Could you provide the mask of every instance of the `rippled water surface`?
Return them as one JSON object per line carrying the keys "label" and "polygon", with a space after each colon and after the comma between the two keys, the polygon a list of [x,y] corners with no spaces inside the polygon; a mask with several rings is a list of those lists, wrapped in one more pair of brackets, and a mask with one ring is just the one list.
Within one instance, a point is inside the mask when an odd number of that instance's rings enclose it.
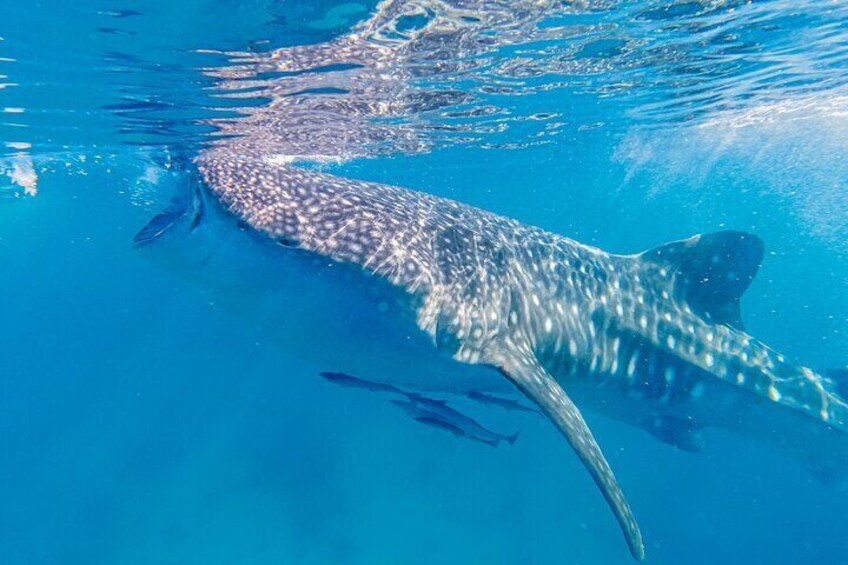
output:
{"label": "rippled water surface", "polygon": [[[615,253],[634,253],[695,234],[730,229],[752,232],[766,241],[765,261],[742,302],[746,330],[800,363],[821,372],[848,364],[848,4],[823,0],[586,2],[434,0],[375,2],[343,1],[19,2],[4,5],[0,36],[0,490],[0,562],[17,564],[230,563],[626,563],[632,560],[600,495],[556,430],[536,414],[500,410],[462,399],[451,402],[492,429],[520,437],[495,449],[413,422],[379,394],[336,387],[317,376],[330,358],[321,332],[289,332],[292,317],[336,306],[352,286],[345,273],[320,275],[340,289],[315,304],[307,272],[282,277],[244,225],[234,221],[201,240],[169,236],[170,254],[132,244],[136,232],[184,191],[194,157],[220,155],[269,163],[280,170],[391,184],[465,202]],[[768,443],[711,430],[697,455],[666,446],[638,429],[587,412],[586,416],[640,521],[650,563],[841,563],[847,552],[848,495],[838,481],[818,481],[805,466]],[[382,365],[378,328],[386,303],[344,310],[360,329],[346,343],[376,373]],[[422,370],[412,365],[389,382],[413,382]],[[449,374],[434,389],[454,387]]]}

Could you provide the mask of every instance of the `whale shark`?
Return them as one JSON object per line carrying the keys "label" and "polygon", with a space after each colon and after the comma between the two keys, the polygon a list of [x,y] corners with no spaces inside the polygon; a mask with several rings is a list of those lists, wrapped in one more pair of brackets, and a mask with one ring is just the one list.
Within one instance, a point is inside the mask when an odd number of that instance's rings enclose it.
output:
{"label": "whale shark", "polygon": [[[476,116],[497,116],[505,110],[473,99],[469,92],[531,93],[545,85],[500,79],[574,73],[573,62],[539,45],[583,36],[560,25],[541,25],[545,19],[573,15],[576,5],[545,1],[476,2],[387,0],[350,32],[325,43],[282,48],[265,53],[230,53],[232,65],[205,70],[217,80],[219,95],[262,100],[239,109],[238,117],[207,120],[217,131],[195,156],[174,169],[179,197],[140,232],[135,243],[195,276],[202,273],[218,285],[218,294],[289,349],[350,375],[365,374],[387,384],[460,393],[519,391],[562,433],[611,508],[633,557],[643,560],[646,550],[637,520],[584,414],[584,409],[619,420],[685,452],[698,452],[704,445],[703,431],[716,427],[782,447],[800,459],[824,480],[841,474],[848,465],[848,406],[836,380],[796,363],[747,333],[739,302],[763,262],[764,242],[748,232],[726,231],[697,235],[635,254],[615,254],[460,202],[396,186],[354,179],[321,171],[322,165],[393,154],[419,154],[450,143],[475,143],[492,128],[473,129]],[[447,125],[432,116],[447,110],[461,122]],[[512,55],[535,44],[534,57]]]}
{"label": "whale shark", "polygon": [[[217,238],[225,231],[203,234],[209,214],[230,218],[229,231],[264,246],[263,266],[269,285],[286,286],[291,292],[324,292],[315,304],[309,298],[276,310],[259,306],[271,319],[290,314],[292,333],[302,333],[299,350],[312,351],[324,361],[335,354],[337,366],[351,366],[351,359],[365,357],[372,376],[376,367],[386,382],[416,366],[417,386],[431,378],[433,389],[490,390],[491,376],[498,374],[533,402],[564,436],[600,490],[619,523],[633,557],[643,559],[645,552],[640,529],[622,490],[582,412],[583,406],[644,430],[661,441],[689,452],[700,449],[702,429],[721,428],[779,445],[796,454],[821,474],[841,471],[848,456],[848,406],[835,381],[790,360],[744,331],[739,301],[760,267],[765,249],[761,240],[747,232],[727,231],[698,235],[633,255],[615,255],[556,234],[455,201],[394,186],[355,180],[285,165],[259,155],[231,154],[220,146],[204,151],[194,161],[197,195],[181,197],[141,231],[143,244],[156,243],[181,227],[177,242],[188,249],[198,244],[212,246],[202,259],[207,269],[219,258],[233,270],[231,244]],[[384,327],[369,351],[352,331],[349,323],[363,323],[361,310],[353,317],[345,314],[344,299],[375,305],[365,325]],[[316,290],[323,283],[328,289],[338,285],[347,290]]]}

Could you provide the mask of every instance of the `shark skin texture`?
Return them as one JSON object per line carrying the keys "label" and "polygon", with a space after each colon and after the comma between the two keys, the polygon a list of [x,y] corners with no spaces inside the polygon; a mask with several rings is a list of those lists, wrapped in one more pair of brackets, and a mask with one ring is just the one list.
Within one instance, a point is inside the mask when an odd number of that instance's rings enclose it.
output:
{"label": "shark skin texture", "polygon": [[[494,368],[539,408],[566,437],[614,512],[634,558],[644,558],[644,544],[635,518],[614,475],[578,406],[583,405],[642,429],[659,440],[688,452],[701,449],[700,430],[719,426],[760,439],[785,429],[778,442],[804,459],[812,459],[809,434],[821,434],[826,443],[844,447],[848,408],[830,379],[791,361],[743,331],[739,302],[762,262],[764,244],[752,234],[730,231],[699,235],[635,255],[614,255],[552,233],[457,202],[397,187],[343,178],[263,159],[261,155],[229,154],[223,146],[203,152],[194,162],[203,185],[226,216],[235,217],[243,228],[273,245],[282,262],[289,253],[347,266],[392,293],[392,299],[439,354],[457,365]],[[180,216],[196,225],[196,213],[182,212]]]}

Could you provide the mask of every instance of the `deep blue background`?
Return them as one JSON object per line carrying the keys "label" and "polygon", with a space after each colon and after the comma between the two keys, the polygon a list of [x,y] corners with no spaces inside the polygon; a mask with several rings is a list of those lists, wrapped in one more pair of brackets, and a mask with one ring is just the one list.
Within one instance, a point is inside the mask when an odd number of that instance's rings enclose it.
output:
{"label": "deep blue background", "polygon": [[[24,114],[1,114],[3,142],[27,142],[39,176],[38,196],[28,198],[3,179],[0,216],[0,562],[12,564],[271,563],[629,563],[629,556],[610,513],[571,451],[546,421],[477,409],[492,428],[524,431],[514,447],[489,448],[414,424],[379,397],[335,388],[314,377],[320,367],[283,355],[251,321],[211,306],[203,289],[174,276],[134,250],[131,237],[170,197],[171,185],[154,181],[154,150],[127,145],[120,118],[101,108],[129,91],[160,92],[164,98],[195,96],[205,81],[192,69],[206,61],[190,48],[244,49],[248,41],[266,38],[276,45],[322,41],[343,31],[350,21],[328,28],[326,16],[333,3],[206,2],[65,6],[58,2],[14,2],[0,27],[0,72],[12,86],[0,90],[0,107],[25,108]],[[844,201],[848,118],[807,109],[800,123],[781,118],[743,129],[670,127],[659,133],[623,123],[616,100],[548,97],[531,103],[550,110],[570,108],[575,127],[555,143],[511,152],[462,146],[425,155],[349,163],[338,172],[453,197],[618,252],[633,252],[698,232],[729,228],[753,231],[765,240],[770,254],[743,302],[749,331],[795,359],[820,369],[848,362],[848,244]],[[848,493],[820,485],[786,455],[740,438],[713,433],[707,453],[694,456],[672,450],[638,431],[587,415],[641,522],[651,563],[841,563],[848,554]],[[137,64],[115,73],[114,51],[175,65],[169,70]],[[577,129],[607,116],[619,119],[615,128]],[[101,10],[134,9],[143,14],[116,19]]]}

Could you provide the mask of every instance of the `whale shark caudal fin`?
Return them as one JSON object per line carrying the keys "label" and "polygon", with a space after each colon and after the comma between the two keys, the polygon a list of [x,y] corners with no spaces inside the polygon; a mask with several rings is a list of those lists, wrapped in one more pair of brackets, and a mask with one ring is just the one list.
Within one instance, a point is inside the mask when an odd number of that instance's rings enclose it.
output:
{"label": "whale shark caudal fin", "polygon": [[187,221],[188,230],[192,231],[198,226],[202,218],[204,210],[203,201],[198,180],[190,173],[179,173],[179,183],[175,194],[170,204],[161,212],[156,215],[134,236],[133,243],[137,245],[144,245],[157,239],[164,234],[173,230]]}
{"label": "whale shark caudal fin", "polygon": [[503,359],[499,368],[508,379],[531,400],[538,404],[544,414],[548,416],[569,442],[601,491],[616,517],[624,534],[631,553],[638,560],[644,559],[645,553],[644,545],[639,527],[606,459],[577,407],[553,377],[542,367],[534,356],[529,354]]}
{"label": "whale shark caudal fin", "polygon": [[755,276],[762,262],[764,247],[762,240],[751,234],[737,231],[725,231],[695,236],[686,240],[672,242],[640,254],[639,258],[644,262],[657,264],[668,269],[668,276],[672,278],[676,293],[698,314],[710,320],[744,330],[741,318],[739,300]]}

